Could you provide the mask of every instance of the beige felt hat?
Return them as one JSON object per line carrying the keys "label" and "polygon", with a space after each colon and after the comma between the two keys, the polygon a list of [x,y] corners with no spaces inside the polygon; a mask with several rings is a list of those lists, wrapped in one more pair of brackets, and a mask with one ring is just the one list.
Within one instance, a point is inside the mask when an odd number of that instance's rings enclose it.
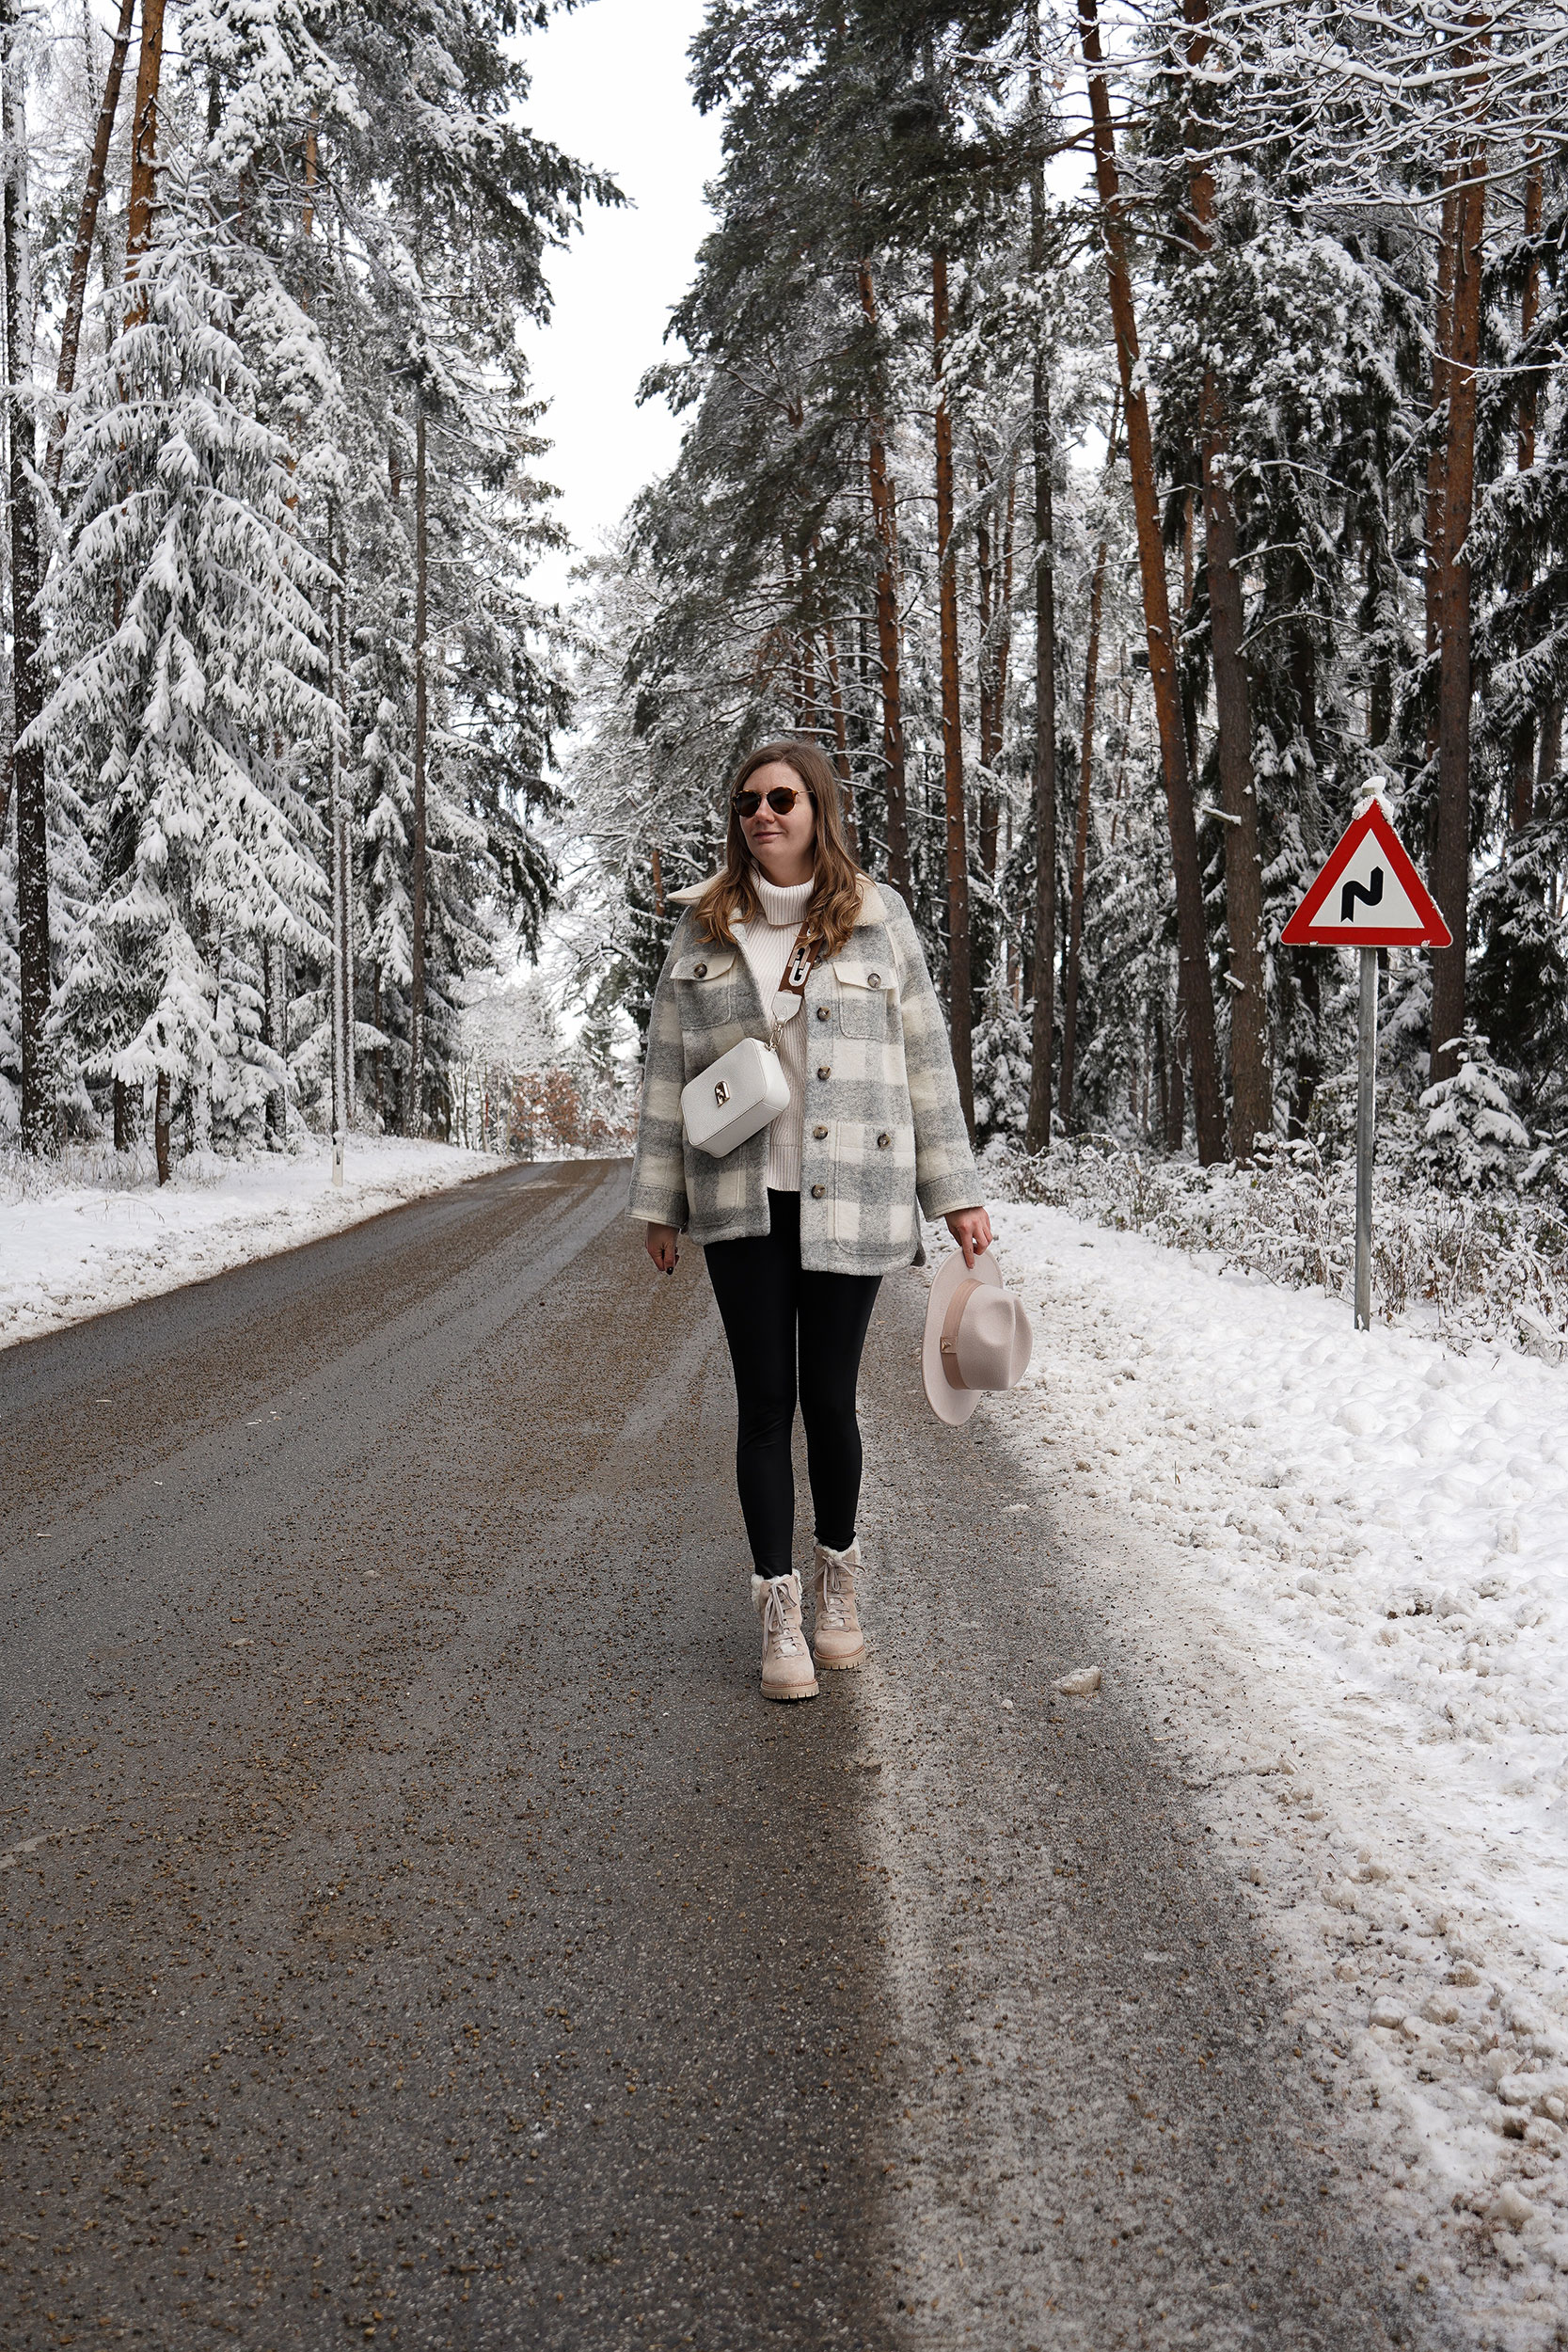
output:
{"label": "beige felt hat", "polygon": [[967,1270],[960,1251],[944,1260],[931,1285],[923,1342],[923,1378],[927,1398],[940,1419],[959,1425],[973,1414],[983,1391],[1013,1389],[1024,1375],[1032,1357],[1032,1331],[1022,1303],[1005,1288],[1001,1270],[990,1250],[977,1255],[973,1272]]}

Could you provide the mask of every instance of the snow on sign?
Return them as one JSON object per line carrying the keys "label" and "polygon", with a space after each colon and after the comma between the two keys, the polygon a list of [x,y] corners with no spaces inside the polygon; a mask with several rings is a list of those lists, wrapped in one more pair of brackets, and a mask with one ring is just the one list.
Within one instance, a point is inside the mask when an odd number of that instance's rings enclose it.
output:
{"label": "snow on sign", "polygon": [[1450,946],[1451,934],[1380,804],[1374,801],[1347,829],[1281,934],[1284,945],[1366,947]]}

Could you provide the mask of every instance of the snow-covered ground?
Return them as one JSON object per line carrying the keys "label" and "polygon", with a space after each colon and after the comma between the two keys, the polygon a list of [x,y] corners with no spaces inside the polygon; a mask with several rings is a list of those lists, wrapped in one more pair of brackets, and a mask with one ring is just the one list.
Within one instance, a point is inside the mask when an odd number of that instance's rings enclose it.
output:
{"label": "snow-covered ground", "polygon": [[331,1147],[309,1133],[297,1136],[290,1152],[238,1160],[199,1152],[179,1163],[168,1185],[159,1188],[150,1156],[137,1156],[132,1183],[111,1152],[80,1152],[62,1168],[31,1167],[11,1155],[8,1184],[0,1184],[0,1347],[336,1231],[406,1200],[499,1168],[497,1157],[424,1141],[355,1136],[348,1144],[342,1189],[331,1185]]}
{"label": "snow-covered ground", "polygon": [[1354,1332],[1346,1304],[1265,1283],[1048,1208],[1000,1207],[997,1252],[1036,1323],[1036,1354],[1027,1390],[999,1404],[1056,1487],[1069,1534],[1081,1530],[1085,1577],[1102,1577],[1108,1673],[1125,1666],[1156,1695],[1208,1823],[1294,1960],[1304,2043],[1382,2151],[1383,2194],[1417,2238],[1433,2285],[1477,2344],[1552,2344],[1568,2306],[1568,1372],[1496,1347],[1460,1356],[1408,1331]]}

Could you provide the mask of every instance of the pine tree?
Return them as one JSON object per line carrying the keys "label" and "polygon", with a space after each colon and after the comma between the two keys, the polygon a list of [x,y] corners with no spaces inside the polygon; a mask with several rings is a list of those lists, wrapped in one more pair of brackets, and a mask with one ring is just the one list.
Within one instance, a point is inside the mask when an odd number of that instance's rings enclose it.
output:
{"label": "pine tree", "polygon": [[283,1083],[280,1065],[261,1039],[257,943],[277,941],[297,951],[318,946],[322,882],[298,787],[300,766],[329,725],[318,612],[321,571],[293,531],[287,445],[256,417],[257,379],[233,337],[235,304],[221,283],[221,237],[200,227],[189,187],[143,261],[128,324],[87,379],[64,464],[80,483],[49,601],[64,673],[36,728],[87,803],[99,856],[95,896],[73,942],[60,1015],[91,1038],[83,1066],[89,1078],[157,1089],[169,1108],[190,1097],[199,1133],[254,1130],[265,1093]]}
{"label": "pine tree", "polygon": [[1455,1048],[1456,1069],[1421,1093],[1419,1105],[1426,1115],[1420,1156],[1434,1179],[1452,1190],[1474,1192],[1495,1189],[1519,1173],[1530,1136],[1518,1118],[1513,1102],[1518,1075],[1492,1060],[1489,1041],[1470,1030]]}

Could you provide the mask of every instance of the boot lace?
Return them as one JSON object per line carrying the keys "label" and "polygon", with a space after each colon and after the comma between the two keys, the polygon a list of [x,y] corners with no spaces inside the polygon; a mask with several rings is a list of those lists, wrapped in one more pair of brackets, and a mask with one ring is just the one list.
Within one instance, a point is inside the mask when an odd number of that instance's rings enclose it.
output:
{"label": "boot lace", "polygon": [[847,1629],[847,1613],[853,1591],[851,1573],[840,1563],[825,1559],[822,1565],[822,1611],[827,1628],[836,1630]]}
{"label": "boot lace", "polygon": [[764,1645],[783,1656],[794,1656],[803,1653],[805,1646],[803,1633],[798,1626],[791,1623],[789,1613],[790,1600],[786,1581],[781,1578],[770,1581],[763,1612]]}

